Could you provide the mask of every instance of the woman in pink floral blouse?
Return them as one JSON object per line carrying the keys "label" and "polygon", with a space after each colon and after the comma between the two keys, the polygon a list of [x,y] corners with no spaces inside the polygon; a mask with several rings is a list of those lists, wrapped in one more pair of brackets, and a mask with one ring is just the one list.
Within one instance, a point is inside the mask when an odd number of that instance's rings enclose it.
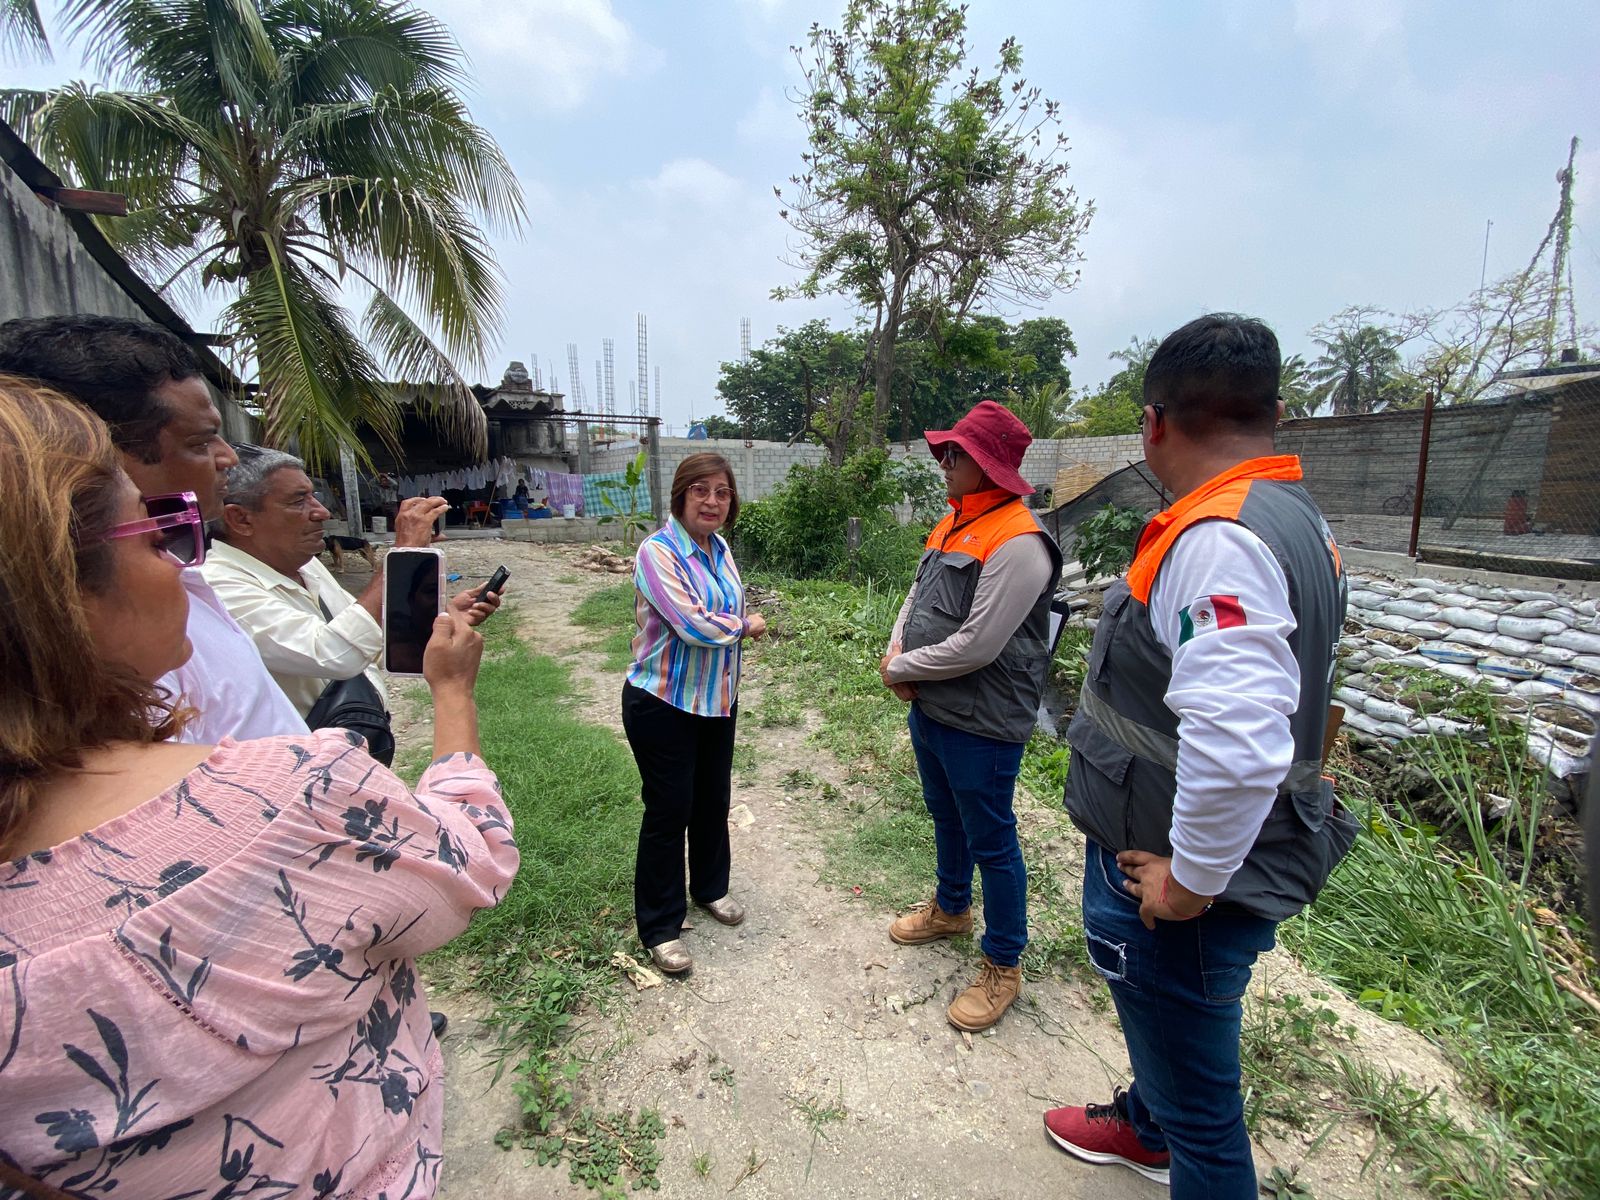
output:
{"label": "woman in pink floral blouse", "polygon": [[436,703],[435,758],[414,793],[341,730],[202,747],[168,741],[191,714],[152,683],[188,657],[181,573],[204,555],[193,497],[139,497],[96,417],[47,390],[0,376],[0,665],[0,1196],[19,1173],[78,1196],[431,1197],[440,1172],[443,1064],[413,959],[460,933],[475,910],[497,903],[519,862],[495,776],[480,759],[473,694],[482,641],[455,616],[440,617],[423,666]]}

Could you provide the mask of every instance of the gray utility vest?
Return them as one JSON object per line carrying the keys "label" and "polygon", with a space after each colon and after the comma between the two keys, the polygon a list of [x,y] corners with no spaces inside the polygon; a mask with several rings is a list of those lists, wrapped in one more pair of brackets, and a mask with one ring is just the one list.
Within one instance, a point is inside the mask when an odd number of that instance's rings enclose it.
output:
{"label": "gray utility vest", "polygon": [[[1335,802],[1332,785],[1321,773],[1335,654],[1347,607],[1347,584],[1333,557],[1331,533],[1308,493],[1299,484],[1254,479],[1236,519],[1265,543],[1285,571],[1296,628],[1288,641],[1301,671],[1300,705],[1291,719],[1295,758],[1252,849],[1220,898],[1273,921],[1287,919],[1311,902],[1353,842],[1356,824]],[[1170,832],[1176,788],[1178,718],[1163,702],[1171,681],[1172,658],[1156,638],[1147,606],[1133,597],[1124,579],[1107,592],[1104,611],[1095,631],[1079,707],[1066,733],[1072,753],[1064,802],[1073,821],[1085,834],[1111,851],[1134,849],[1170,857]]]}
{"label": "gray utility vest", "polygon": [[[1048,670],[1050,604],[1062,569],[1062,554],[1054,541],[1034,516],[1032,522],[1046,545],[1053,565],[1049,579],[1032,608],[993,662],[973,672],[949,679],[917,681],[917,702],[929,717],[958,729],[1006,742],[1026,742],[1034,728]],[[942,642],[962,627],[970,611],[984,562],[971,554],[934,547],[925,551],[918,566],[912,606],[902,632],[902,648],[907,652]],[[943,541],[947,544],[956,533],[998,510],[993,508],[970,522],[953,524]]]}

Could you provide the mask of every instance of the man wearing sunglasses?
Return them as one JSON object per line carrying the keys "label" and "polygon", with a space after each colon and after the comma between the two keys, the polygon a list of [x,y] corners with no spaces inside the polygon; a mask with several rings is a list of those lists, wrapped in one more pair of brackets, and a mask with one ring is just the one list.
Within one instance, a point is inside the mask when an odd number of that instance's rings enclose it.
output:
{"label": "man wearing sunglasses", "polygon": [[934,825],[937,885],[931,901],[892,922],[888,936],[898,944],[917,945],[972,931],[972,881],[975,867],[982,877],[984,906],[983,961],[977,979],[948,1006],[947,1019],[958,1029],[975,1033],[994,1025],[1021,993],[1020,958],[1026,944],[1026,873],[1016,829],[1014,789],[1025,744],[1034,728],[1048,664],[1049,607],[1062,565],[1059,549],[1022,498],[1035,491],[1018,470],[1031,438],[1024,424],[1006,407],[985,399],[948,430],[926,431],[927,446],[943,468],[952,511],[934,528],[880,668],[883,681],[898,697],[913,701],[908,721],[926,804]]}
{"label": "man wearing sunglasses", "polygon": [[1122,1165],[1170,1187],[1174,1199],[1245,1200],[1258,1192],[1240,1090],[1241,1001],[1258,954],[1273,947],[1276,925],[1310,903],[1351,844],[1355,829],[1322,773],[1335,653],[1346,609],[1346,583],[1329,528],[1303,486],[1298,458],[1274,453],[1274,428],[1282,413],[1279,343],[1263,322],[1231,314],[1212,314],[1168,335],[1151,358],[1144,377],[1143,446],[1147,464],[1177,501],[1146,524],[1128,573],[1106,592],[1079,704],[1066,735],[1072,751],[1064,804],[1086,839],[1082,911],[1089,957],[1110,986],[1135,1079],[1108,1102],[1058,1108],[1044,1115],[1046,1133],[1061,1149],[1089,1163]]}
{"label": "man wearing sunglasses", "polygon": [[[0,326],[0,371],[36,379],[86,406],[105,421],[122,456],[124,468],[144,497],[149,518],[158,523],[166,550],[181,561],[198,564],[205,546],[189,513],[207,521],[222,516],[226,472],[239,460],[222,435],[221,417],[194,353],[167,329],[127,319],[92,315],[71,315],[9,321]],[[214,745],[226,736],[245,739],[306,732],[306,723],[268,673],[252,640],[232,617],[198,569],[180,573],[189,603],[187,632],[194,651],[186,664],[157,683],[200,713],[181,735],[184,741]]]}

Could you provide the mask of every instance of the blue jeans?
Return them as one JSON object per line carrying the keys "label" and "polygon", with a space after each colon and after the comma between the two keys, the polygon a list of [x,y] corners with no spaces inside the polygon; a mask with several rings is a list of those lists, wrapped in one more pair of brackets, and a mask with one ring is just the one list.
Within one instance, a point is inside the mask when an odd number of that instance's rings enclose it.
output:
{"label": "blue jeans", "polygon": [[952,728],[928,716],[913,702],[908,720],[926,805],[934,824],[937,863],[937,905],[948,914],[957,915],[971,907],[974,864],[982,874],[985,931],[979,945],[996,966],[1016,967],[1026,943],[1026,873],[1016,831],[1013,797],[1024,746]]}
{"label": "blue jeans", "polygon": [[1115,854],[1091,840],[1086,845],[1082,917],[1093,965],[1109,982],[1133,1068],[1134,1082],[1128,1093],[1128,1114],[1140,1141],[1148,1150],[1171,1153],[1170,1190],[1174,1200],[1252,1200],[1259,1188],[1243,1116],[1240,1057],[1241,1003],[1256,957],[1274,946],[1276,923],[1228,904],[1187,922],[1158,921],[1152,932],[1139,919],[1139,901],[1120,887],[1127,877],[1117,866]]}

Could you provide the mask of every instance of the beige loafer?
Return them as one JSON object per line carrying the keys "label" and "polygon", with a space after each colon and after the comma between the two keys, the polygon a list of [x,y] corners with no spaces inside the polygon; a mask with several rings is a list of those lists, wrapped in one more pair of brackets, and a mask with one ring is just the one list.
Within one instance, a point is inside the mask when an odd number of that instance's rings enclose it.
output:
{"label": "beige loafer", "polygon": [[667,973],[676,975],[691,972],[693,965],[692,958],[682,939],[674,939],[648,948],[653,962],[658,968]]}
{"label": "beige loafer", "polygon": [[736,926],[745,919],[745,908],[728,894],[717,900],[700,903],[700,907],[710,913],[716,920],[725,925]]}

